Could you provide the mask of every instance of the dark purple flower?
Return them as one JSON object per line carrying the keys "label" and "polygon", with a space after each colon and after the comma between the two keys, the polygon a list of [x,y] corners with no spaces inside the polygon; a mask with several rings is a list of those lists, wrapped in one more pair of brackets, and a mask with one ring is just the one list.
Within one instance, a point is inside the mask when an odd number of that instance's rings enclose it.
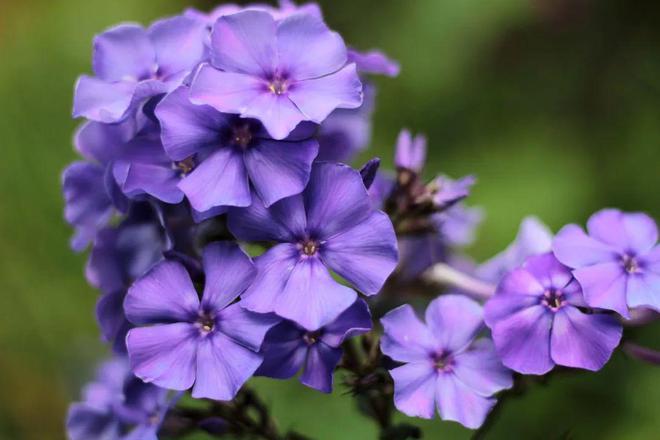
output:
{"label": "dark purple flower", "polygon": [[167,398],[167,391],[142,382],[130,373],[127,361],[123,358],[115,358],[101,365],[95,381],[87,385],[83,390],[83,401],[70,405],[66,425],[68,438],[72,440],[106,439],[111,440],[157,440],[157,433],[168,410],[175,401]]}
{"label": "dark purple flower", "polygon": [[333,280],[328,269],[333,270],[365,295],[376,295],[397,264],[397,251],[394,230],[387,215],[372,208],[360,174],[346,165],[321,162],[313,166],[308,186],[302,194],[284,199],[267,208],[257,201],[245,209],[232,209],[229,213],[228,224],[231,231],[240,241],[269,241],[278,243],[255,261],[259,273],[242,298],[242,305],[252,311],[265,313],[272,312],[310,329],[319,328],[332,321],[356,301],[355,291]]}
{"label": "dark purple flower", "polygon": [[154,22],[147,30],[136,24],[124,24],[114,27],[99,35],[94,39],[93,68],[95,77],[84,75],[80,77],[76,86],[73,115],[77,117],[84,117],[98,122],[113,123],[124,119],[148,98],[167,92],[178,86],[203,59],[205,54],[204,42],[208,31],[202,21],[182,16],[178,16]]}
{"label": "dark purple flower", "polygon": [[320,18],[312,14],[295,14],[278,21],[268,12],[249,10],[235,14],[220,17],[213,27],[211,44],[212,48],[211,65],[203,65],[192,82],[191,96],[194,103],[211,105],[221,112],[234,113],[260,120],[274,139],[284,139],[302,121],[323,122],[335,108],[358,108],[362,102],[362,86],[354,64],[347,64],[347,50],[340,36],[329,30]]}
{"label": "dark purple flower", "polygon": [[[142,202],[133,204],[126,218],[115,228],[106,228],[100,231],[94,243],[86,268],[86,276],[89,283],[100,290],[102,294],[97,303],[96,313],[103,338],[111,343],[115,352],[125,353],[125,335],[132,326],[126,319],[123,308],[123,301],[127,290],[131,283],[141,276],[169,252],[182,252],[189,253],[192,246],[192,233],[194,228],[184,207],[167,208],[151,203]],[[186,234],[179,233],[179,229],[186,229]],[[167,223],[177,224],[176,229]]]}
{"label": "dark purple flower", "polygon": [[190,169],[178,185],[196,210],[205,211],[218,206],[249,206],[252,202],[250,185],[267,206],[281,199],[301,192],[308,181],[312,163],[318,152],[318,142],[311,138],[316,128],[310,124],[303,124],[286,139],[281,141],[273,140],[258,121],[221,113],[208,105],[193,105],[188,98],[188,88],[181,87],[170,94],[157,106],[156,114],[161,123],[163,144],[169,157],[177,163],[190,163]]}
{"label": "dark purple flower", "polygon": [[264,357],[264,362],[255,374],[280,379],[287,379],[293,377],[299,370],[304,369],[299,380],[305,385],[323,392],[328,393],[332,391],[333,379],[333,372],[342,355],[341,345],[345,339],[370,331],[372,326],[371,317],[367,304],[359,298],[355,303],[342,313],[332,322],[318,329],[310,330],[300,326],[291,321],[284,321],[270,330],[265,339],[262,349]]}
{"label": "dark purple flower", "polygon": [[359,73],[384,75],[390,77],[397,77],[400,71],[400,67],[398,63],[390,58],[379,50],[372,50],[365,52],[361,52],[353,49],[349,49],[348,54],[348,60],[355,63]]}
{"label": "dark purple flower", "polygon": [[506,273],[523,264],[528,257],[549,252],[551,248],[553,236],[548,227],[535,217],[526,217],[521,223],[515,240],[503,251],[482,264],[476,270],[475,275],[480,279],[494,283],[498,283]]}
{"label": "dark purple flower", "polygon": [[588,310],[579,284],[572,276],[570,269],[560,263],[551,252],[528,258],[521,267],[510,272],[502,279],[495,294],[485,305],[485,321],[490,328],[498,352],[507,367],[524,374],[545,374],[556,365],[586,369],[596,371],[603,367],[620,341],[622,330],[620,323],[611,315]]}
{"label": "dark purple flower", "polygon": [[67,222],[75,227],[75,232],[70,242],[71,247],[76,251],[82,251],[94,238],[98,230],[104,227],[109,221],[115,211],[105,186],[104,168],[97,164],[86,162],[74,162],[65,169],[62,176],[62,184],[65,203],[64,215]]}
{"label": "dark purple flower", "polygon": [[135,375],[147,382],[169,389],[186,390],[192,387],[192,397],[231,400],[264,360],[258,352],[266,332],[279,320],[271,315],[261,315],[247,311],[234,301],[249,285],[256,273],[252,260],[234,243],[213,243],[204,248],[203,263],[206,280],[201,302],[190,277],[183,264],[170,260],[161,262],[129,288],[124,304],[126,316],[137,327],[130,330],[126,339],[131,367]]}
{"label": "dark purple flower", "polygon": [[62,184],[65,201],[64,215],[67,222],[75,227],[75,233],[70,246],[77,251],[82,251],[95,237],[97,232],[105,226],[117,211],[126,211],[127,202],[115,183],[109,166],[114,157],[116,150],[115,145],[125,143],[134,135],[135,126],[132,120],[125,123],[110,125],[91,122],[83,124],[76,133],[74,143],[77,151],[84,157],[85,161],[74,162],[65,169],[62,176]]}
{"label": "dark purple flower", "polygon": [[660,312],[660,245],[658,245],[658,230],[655,221],[644,213],[626,213],[613,209],[605,209],[596,213],[587,221],[587,233],[577,225],[566,225],[556,236],[553,242],[553,251],[559,261],[573,269],[573,274],[580,284],[586,301],[590,306],[613,310],[625,317],[629,317],[629,307],[648,307]]}
{"label": "dark purple flower", "polygon": [[184,194],[178,186],[181,180],[189,170],[189,164],[171,160],[165,152],[160,137],[160,129],[156,123],[147,120],[137,134],[128,142],[116,145],[116,155],[112,167],[113,176],[119,187],[125,195],[131,198],[143,198],[148,195],[169,204],[177,204],[184,200]]}
{"label": "dark purple flower", "polygon": [[418,135],[413,138],[409,130],[404,129],[399,134],[396,145],[394,162],[398,169],[403,169],[412,171],[418,174],[423,170],[426,158],[427,142],[426,137],[422,135]]}
{"label": "dark purple flower", "polygon": [[397,409],[410,416],[432,419],[436,406],[442,419],[456,421],[469,428],[479,428],[496,400],[492,397],[496,392],[512,387],[512,376],[510,371],[503,367],[489,338],[474,340],[483,326],[481,305],[461,295],[444,295],[431,302],[426,310],[426,324],[420,322],[411,306],[403,305],[391,311],[381,319],[385,331],[380,345],[384,354],[395,360],[405,364],[390,371],[395,385],[394,399]]}

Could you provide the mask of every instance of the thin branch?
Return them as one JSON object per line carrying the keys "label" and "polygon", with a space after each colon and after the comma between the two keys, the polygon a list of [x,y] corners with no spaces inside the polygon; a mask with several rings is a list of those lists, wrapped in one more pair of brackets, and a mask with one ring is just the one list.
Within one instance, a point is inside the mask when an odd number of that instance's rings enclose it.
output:
{"label": "thin branch", "polygon": [[478,300],[485,301],[495,294],[495,286],[482,281],[456,269],[444,263],[436,263],[424,273],[423,278],[430,282],[434,282],[445,286],[457,289],[466,294]]}

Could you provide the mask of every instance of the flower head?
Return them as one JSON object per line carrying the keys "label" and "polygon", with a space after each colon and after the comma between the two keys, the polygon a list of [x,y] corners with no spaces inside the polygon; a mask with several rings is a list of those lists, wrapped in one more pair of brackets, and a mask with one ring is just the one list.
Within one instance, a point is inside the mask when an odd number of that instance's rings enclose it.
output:
{"label": "flower head", "polygon": [[648,307],[660,312],[660,245],[658,245],[658,230],[655,221],[644,213],[626,213],[613,209],[604,209],[592,215],[587,224],[587,233],[577,225],[567,225],[558,233],[553,242],[553,251],[559,261],[571,268],[584,293],[585,299],[590,306],[613,310],[625,317],[629,317],[629,307]]}
{"label": "flower head", "polygon": [[510,371],[503,367],[490,340],[486,339],[475,339],[483,326],[481,307],[475,301],[459,295],[444,295],[431,302],[426,311],[426,323],[421,323],[410,305],[403,305],[386,314],[381,320],[385,332],[380,344],[383,353],[403,365],[390,371],[395,385],[394,401],[397,409],[408,415],[431,419],[434,414],[436,405],[442,419],[457,421],[467,427],[474,429],[480,426],[495,402],[494,393],[512,387],[512,376]]}
{"label": "flower head", "polygon": [[220,17],[213,26],[211,46],[211,63],[201,67],[191,84],[191,96],[194,103],[211,105],[221,112],[235,113],[260,120],[274,139],[284,139],[302,121],[323,122],[335,108],[358,108],[362,102],[362,86],[354,64],[347,64],[347,50],[341,37],[328,29],[323,20],[314,14],[304,13],[294,14],[277,21],[269,12],[249,10],[239,13]]}
{"label": "flower head", "polygon": [[183,16],[178,16],[154,22],[147,30],[136,24],[123,24],[112,28],[97,36],[94,41],[93,63],[94,77],[84,75],[80,77],[76,85],[73,113],[74,117],[85,117],[94,121],[112,123],[123,120],[149,98],[168,92],[180,84],[203,59],[206,53],[204,42],[207,34],[206,26],[202,21]]}
{"label": "flower head", "polygon": [[362,299],[358,299],[355,303],[343,312],[332,322],[318,329],[309,330],[291,321],[284,321],[271,329],[265,338],[262,350],[264,357],[264,362],[255,374],[282,379],[293,377],[299,370],[304,369],[299,381],[305,385],[323,392],[332,392],[333,374],[334,370],[342,355],[341,345],[346,339],[369,331],[372,327],[371,316],[367,305]]}
{"label": "flower head", "polygon": [[485,321],[490,328],[498,352],[507,367],[524,374],[545,374],[556,365],[586,369],[594,371],[599,370],[608,360],[621,338],[622,328],[614,316],[596,311],[589,311],[579,284],[573,277],[569,268],[563,265],[550,253],[529,257],[521,267],[510,272],[502,279],[495,294],[485,306]]}
{"label": "flower head", "polygon": [[156,114],[161,123],[163,144],[170,160],[176,163],[189,163],[189,167],[178,184],[178,188],[185,193],[193,208],[199,211],[206,211],[215,207],[248,206],[252,203],[251,186],[263,202],[269,206],[280,199],[302,192],[308,180],[312,162],[318,153],[318,142],[311,139],[316,127],[304,123],[285,139],[279,141],[272,139],[257,120],[240,118],[236,115],[223,114],[209,106],[192,104],[188,98],[189,90],[185,87],[180,87],[165,98],[156,108]]}
{"label": "flower head", "polygon": [[203,296],[200,301],[190,276],[182,264],[171,260],[163,261],[142,277],[130,288],[124,303],[127,318],[138,327],[129,330],[126,341],[131,367],[135,375],[145,381],[169,389],[186,390],[192,387],[192,397],[231,400],[246,380],[250,378],[264,358],[258,353],[265,334],[278,320],[272,316],[261,315],[247,311],[234,301],[247,287],[256,274],[250,259],[235,244],[213,243],[204,248],[203,263],[206,279]]}
{"label": "flower head", "polygon": [[127,361],[123,358],[115,358],[102,364],[98,371],[96,380],[85,387],[83,391],[83,401],[70,405],[66,425],[68,437],[72,440],[107,439],[130,440],[155,439],[163,419],[172,403],[167,397],[167,391],[141,381],[130,373]]}
{"label": "flower head", "polygon": [[258,275],[242,297],[242,306],[257,312],[273,312],[308,329],[317,329],[332,321],[356,301],[355,291],[333,280],[328,270],[333,270],[365,295],[376,295],[397,264],[396,241],[392,225],[387,215],[372,208],[360,174],[346,165],[329,163],[317,163],[313,166],[309,183],[302,194],[284,199],[266,208],[258,201],[245,209],[233,209],[229,212],[228,227],[239,240],[273,242],[278,243],[256,259]]}

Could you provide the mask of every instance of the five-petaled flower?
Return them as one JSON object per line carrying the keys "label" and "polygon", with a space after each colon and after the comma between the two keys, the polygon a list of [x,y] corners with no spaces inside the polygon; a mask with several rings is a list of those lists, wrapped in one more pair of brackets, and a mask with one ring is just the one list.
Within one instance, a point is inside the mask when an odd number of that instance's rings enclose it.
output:
{"label": "five-petaled flower", "polygon": [[476,339],[483,326],[481,305],[466,297],[458,295],[444,295],[431,302],[426,310],[425,324],[418,319],[410,305],[403,305],[389,312],[381,320],[385,331],[380,345],[383,353],[403,365],[390,371],[395,386],[394,401],[397,409],[410,416],[432,419],[436,407],[442,419],[456,421],[472,429],[479,427],[496,401],[492,396],[497,392],[511,387],[513,383],[511,372],[502,366],[491,341],[485,338]]}
{"label": "five-petaled flower", "polygon": [[301,121],[323,122],[335,108],[358,108],[362,103],[362,86],[354,63],[348,64],[347,49],[341,37],[328,29],[322,19],[312,14],[294,14],[277,21],[270,13],[254,10],[248,10],[236,14],[220,17],[214,25],[211,38],[211,63],[202,66],[193,80],[191,87],[191,97],[194,103],[211,105],[221,112],[234,113],[260,120],[274,139],[285,139]]}
{"label": "five-petaled flower", "polygon": [[253,282],[242,297],[241,304],[249,310],[263,313],[274,312],[309,329],[319,328],[333,320],[356,301],[356,292],[334,280],[328,269],[333,270],[361,292],[369,296],[377,294],[397,264],[396,240],[392,224],[387,215],[372,208],[360,174],[346,165],[331,163],[318,163],[313,166],[309,183],[302,194],[284,199],[267,208],[257,200],[248,208],[230,210],[228,222],[230,230],[240,241],[266,241],[278,243],[255,260],[258,272]]}
{"label": "five-petaled flower", "polygon": [[586,301],[590,306],[613,310],[625,317],[629,317],[629,307],[648,307],[660,312],[660,245],[658,245],[658,230],[655,221],[644,213],[626,213],[613,209],[605,209],[596,213],[588,220],[587,227],[588,234],[577,225],[566,225],[556,236],[553,243],[553,251],[560,262],[573,269],[573,274],[580,284]]}
{"label": "five-petaled flower", "polygon": [[129,331],[126,341],[131,367],[136,376],[147,382],[169,389],[186,390],[192,387],[192,397],[231,400],[246,380],[250,378],[264,359],[258,352],[267,331],[279,321],[275,316],[257,314],[246,310],[234,302],[247,287],[256,273],[250,258],[234,243],[213,243],[204,248],[203,263],[206,280],[201,302],[188,273],[182,264],[174,261],[161,262],[135,283],[129,290],[124,303],[127,318],[138,327]]}
{"label": "five-petaled flower", "polygon": [[93,62],[94,78],[83,74],[76,84],[73,113],[74,117],[84,117],[91,120],[106,123],[114,123],[125,119],[147,99],[168,92],[180,84],[206,56],[205,37],[208,31],[203,21],[183,16],[178,16],[155,22],[147,29],[135,24],[123,24],[112,28],[97,36],[94,41]]}
{"label": "five-petaled flower", "polygon": [[281,199],[302,192],[309,178],[312,162],[318,153],[318,142],[311,137],[317,129],[313,124],[303,124],[284,140],[273,140],[257,120],[240,118],[236,115],[224,114],[209,106],[192,104],[188,98],[189,90],[185,87],[180,87],[165,98],[156,108],[156,114],[161,123],[163,144],[167,153],[173,161],[190,161],[191,167],[178,185],[196,210],[205,211],[217,207],[238,206],[245,207],[252,203],[250,186],[267,206]]}
{"label": "five-petaled flower", "polygon": [[284,321],[271,329],[265,338],[262,350],[264,357],[264,362],[255,374],[274,378],[285,379],[293,377],[302,367],[303,371],[300,377],[301,383],[317,390],[328,393],[332,391],[333,373],[343,353],[341,345],[346,339],[371,331],[372,323],[371,317],[367,304],[362,299],[358,299],[355,303],[342,313],[332,322],[318,329],[306,329],[291,321]]}
{"label": "five-petaled flower", "polygon": [[545,374],[556,365],[580,368],[596,371],[602,368],[621,339],[622,327],[615,317],[597,310],[589,310],[580,287],[568,268],[559,262],[551,252],[528,258],[523,265],[504,276],[497,288],[496,294],[485,305],[485,321],[492,331],[492,336],[502,361],[508,367],[523,374]]}

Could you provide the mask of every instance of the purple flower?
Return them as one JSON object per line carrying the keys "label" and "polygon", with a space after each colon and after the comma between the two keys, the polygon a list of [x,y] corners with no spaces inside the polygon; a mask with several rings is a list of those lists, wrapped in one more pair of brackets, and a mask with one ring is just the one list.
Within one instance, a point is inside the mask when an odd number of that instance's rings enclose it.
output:
{"label": "purple flower", "polygon": [[522,220],[517,236],[514,241],[503,251],[482,264],[477,269],[475,275],[479,278],[489,282],[498,283],[507,272],[523,264],[528,257],[545,253],[550,251],[553,237],[551,232],[545,224],[535,217],[528,217]]}
{"label": "purple flower", "polygon": [[479,207],[474,207],[459,203],[452,206],[444,211],[433,216],[433,221],[440,235],[449,247],[463,247],[468,246],[474,242],[477,229],[484,217],[483,209]]}
{"label": "purple flower", "polygon": [[358,299],[355,303],[342,313],[332,322],[318,329],[310,330],[300,326],[290,321],[284,321],[270,330],[265,339],[262,350],[264,357],[264,362],[255,374],[280,379],[287,379],[293,377],[299,370],[304,369],[299,381],[305,385],[323,392],[332,392],[333,376],[334,370],[342,355],[341,345],[345,339],[365,333],[371,330],[372,324],[368,306],[362,299]]}
{"label": "purple flower", "polygon": [[466,176],[456,180],[451,179],[448,176],[440,175],[433,180],[430,185],[433,195],[433,201],[436,209],[444,210],[454,205],[458,202],[466,198],[470,193],[471,188],[475,183],[477,179],[473,176]]}
{"label": "purple flower", "polygon": [[281,199],[301,192],[308,181],[312,163],[318,152],[318,142],[311,138],[316,128],[310,124],[301,125],[287,139],[280,141],[273,140],[258,121],[221,113],[209,106],[192,104],[188,99],[188,88],[182,87],[169,94],[158,106],[155,112],[162,125],[162,139],[166,152],[172,160],[178,163],[188,163],[190,168],[178,185],[196,210],[204,211],[221,206],[249,206],[252,202],[250,185],[267,206]]}
{"label": "purple flower", "polygon": [[559,261],[573,269],[573,274],[580,284],[586,301],[590,306],[613,310],[627,318],[630,316],[628,308],[648,307],[660,312],[660,245],[658,245],[658,230],[655,221],[644,213],[626,213],[613,209],[605,209],[595,213],[587,222],[587,233],[577,225],[566,225],[557,235],[553,243],[553,251]]}
{"label": "purple flower", "polygon": [[116,144],[125,142],[133,136],[135,126],[131,120],[125,123],[112,125],[90,122],[82,125],[75,135],[74,142],[77,151],[84,157],[85,161],[74,162],[65,169],[62,176],[62,184],[65,201],[64,217],[76,230],[71,242],[71,247],[77,251],[82,251],[95,237],[97,232],[104,227],[118,210],[125,211],[127,207],[127,202],[114,181],[109,165],[114,158]]}
{"label": "purple flower", "polygon": [[174,401],[167,398],[167,391],[142,382],[131,374],[128,368],[128,364],[124,358],[115,358],[101,365],[95,381],[87,385],[83,390],[83,400],[70,406],[68,413],[66,427],[69,440],[107,439],[112,440],[157,440],[156,435],[165,416]]}
{"label": "purple flower", "polygon": [[71,164],[64,171],[62,177],[62,184],[65,203],[64,215],[67,222],[75,227],[75,232],[70,242],[71,248],[77,251],[82,251],[94,238],[98,230],[107,224],[115,211],[105,186],[104,168],[97,164],[79,161]]}
{"label": "purple flower", "polygon": [[348,58],[349,62],[353,62],[357,65],[358,72],[366,74],[373,74],[384,75],[390,77],[394,77],[398,76],[400,69],[399,64],[380,51],[376,50],[372,50],[365,52],[361,52],[353,49],[349,49],[348,54]]}
{"label": "purple flower", "polygon": [[[192,224],[184,207],[167,209],[155,204],[142,202],[133,204],[127,216],[117,228],[105,228],[99,232],[93,246],[86,268],[86,277],[89,283],[100,290],[102,294],[97,303],[96,312],[103,339],[112,343],[115,353],[125,353],[125,335],[132,326],[126,319],[123,308],[124,297],[130,284],[163,258],[163,254],[181,251],[190,252],[192,245]],[[182,234],[167,225],[171,221],[180,229],[185,229],[186,233]]]}
{"label": "purple flower", "polygon": [[427,143],[426,137],[422,135],[418,135],[413,138],[409,130],[404,129],[399,134],[396,145],[394,162],[398,169],[403,169],[412,171],[418,174],[422,171],[426,159]]}
{"label": "purple flower", "polygon": [[95,77],[84,75],[80,77],[76,86],[73,113],[74,117],[84,117],[98,122],[113,123],[124,119],[148,98],[167,92],[180,84],[203,59],[206,51],[204,43],[208,31],[202,21],[182,16],[178,16],[154,22],[147,30],[136,24],[124,24],[114,27],[99,35],[94,39],[93,68]]}
{"label": "purple flower", "polygon": [[375,92],[373,85],[365,84],[364,89],[364,102],[358,109],[338,109],[332,112],[320,127],[318,135],[319,149],[318,161],[336,161],[346,163],[350,162],[354,156],[365,149],[371,141],[372,123],[372,116],[374,108]]}
{"label": "purple flower", "polygon": [[360,174],[346,165],[321,162],[313,166],[308,186],[302,194],[284,199],[266,209],[257,201],[246,209],[232,209],[229,213],[228,224],[231,231],[240,241],[269,241],[278,243],[255,260],[259,273],[242,298],[243,307],[256,312],[273,312],[308,329],[319,328],[332,321],[356,301],[355,291],[333,280],[328,269],[332,269],[365,295],[376,295],[397,264],[396,241],[392,225],[387,215],[372,208]]}
{"label": "purple flower", "polygon": [[221,112],[234,113],[260,120],[274,139],[284,139],[302,121],[323,122],[335,108],[358,108],[362,102],[362,86],[354,64],[347,64],[347,51],[343,41],[339,35],[329,30],[320,18],[312,14],[296,14],[277,21],[267,12],[249,10],[232,15],[220,17],[213,27],[211,44],[212,48],[211,65],[203,65],[192,82],[191,96],[194,103],[211,105]]}
{"label": "purple flower", "polygon": [[219,400],[231,400],[264,360],[258,352],[266,332],[278,321],[275,317],[257,314],[247,311],[234,301],[248,286],[257,273],[250,259],[235,243],[213,243],[204,248],[203,263],[206,279],[201,303],[189,274],[181,263],[169,260],[160,263],[134,284],[129,290],[124,303],[126,317],[137,326],[129,331],[126,341],[131,367],[135,375],[147,382],[169,389],[186,390],[192,387],[192,396],[196,398],[209,398]]}
{"label": "purple flower", "polygon": [[185,16],[199,20],[204,20],[210,28],[220,17],[237,13],[248,10],[255,10],[269,13],[277,20],[281,19],[294,14],[303,13],[315,15],[320,19],[324,18],[318,5],[314,3],[309,3],[301,5],[297,5],[292,1],[280,0],[279,4],[279,8],[263,3],[251,3],[244,6],[229,3],[221,5],[206,13],[197,10],[193,8],[187,9],[184,13]]}
{"label": "purple flower", "polygon": [[494,393],[512,387],[512,376],[510,371],[503,367],[490,340],[484,339],[474,340],[483,326],[482,309],[477,302],[460,295],[444,295],[431,302],[426,310],[426,324],[420,322],[411,306],[403,305],[391,311],[381,319],[384,329],[384,335],[381,341],[381,348],[384,354],[395,360],[405,364],[390,371],[395,386],[394,399],[396,408],[407,415],[431,419],[434,414],[436,405],[442,419],[456,421],[473,430],[480,426],[495,402]]}
{"label": "purple flower", "polygon": [[138,133],[128,142],[116,145],[116,156],[112,168],[113,177],[124,194],[131,198],[143,198],[148,195],[169,204],[176,204],[182,202],[185,195],[178,186],[182,178],[189,169],[189,164],[171,160],[166,154],[160,138],[160,130],[157,124],[148,119]]}
{"label": "purple flower", "polygon": [[570,269],[560,263],[552,253],[529,257],[523,265],[507,274],[498,285],[496,293],[485,305],[485,321],[492,331],[493,340],[505,366],[524,374],[545,374],[557,365],[597,371],[607,362],[621,338],[622,328],[614,316],[595,311],[588,311],[580,286],[572,276]]}

